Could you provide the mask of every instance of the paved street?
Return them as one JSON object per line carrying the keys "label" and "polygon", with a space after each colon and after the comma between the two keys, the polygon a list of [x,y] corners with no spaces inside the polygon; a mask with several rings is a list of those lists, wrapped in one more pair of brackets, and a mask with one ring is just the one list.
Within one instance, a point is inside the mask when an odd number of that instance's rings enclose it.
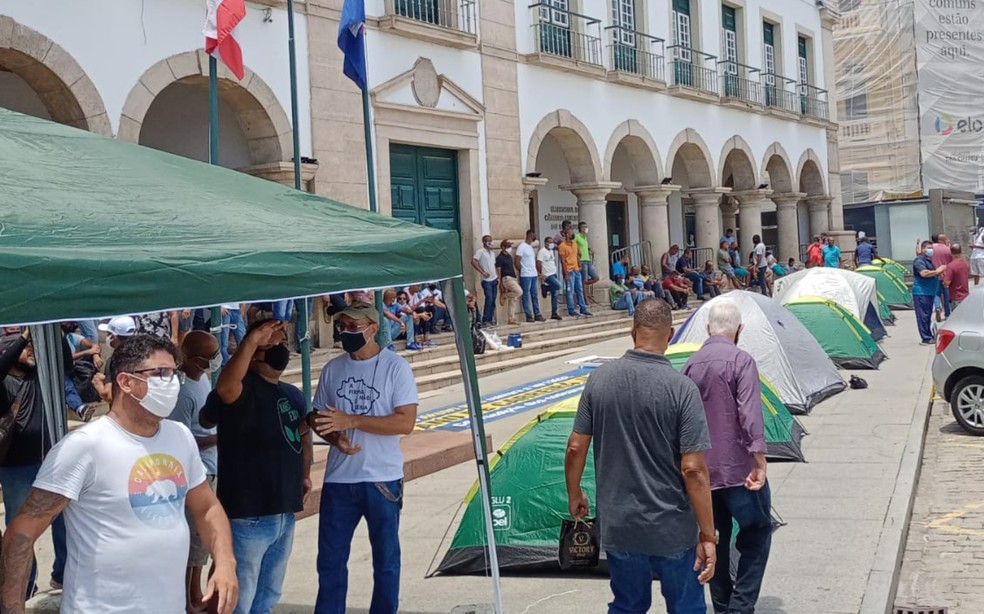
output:
{"label": "paved street", "polygon": [[927,434],[922,472],[915,502],[896,602],[900,605],[948,606],[950,614],[976,614],[984,611],[984,482],[979,477],[980,468],[984,465],[984,440],[967,434],[956,423],[946,403],[936,401]]}

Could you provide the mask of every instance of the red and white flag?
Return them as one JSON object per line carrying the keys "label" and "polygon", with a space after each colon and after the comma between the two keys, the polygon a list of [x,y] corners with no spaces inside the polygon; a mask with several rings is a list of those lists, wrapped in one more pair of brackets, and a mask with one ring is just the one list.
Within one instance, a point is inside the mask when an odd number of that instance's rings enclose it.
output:
{"label": "red and white flag", "polygon": [[235,37],[237,26],[244,19],[246,12],[244,0],[206,0],[207,8],[206,22],[204,27],[205,43],[204,48],[207,53],[221,59],[240,81],[244,76],[244,67],[241,48]]}

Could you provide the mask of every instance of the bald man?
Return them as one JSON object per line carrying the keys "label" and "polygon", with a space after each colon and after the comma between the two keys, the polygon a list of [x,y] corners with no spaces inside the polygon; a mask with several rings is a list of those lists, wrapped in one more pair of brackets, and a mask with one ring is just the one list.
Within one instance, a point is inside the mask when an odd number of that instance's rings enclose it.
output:
{"label": "bald man", "polygon": [[[185,375],[177,403],[169,419],[183,424],[189,428],[194,436],[205,468],[207,482],[214,491],[217,468],[216,428],[206,429],[199,423],[199,413],[212,389],[211,372],[216,371],[221,367],[222,359],[218,340],[212,335],[202,331],[189,331],[181,344],[182,361],[178,367]],[[193,524],[188,523],[192,530],[186,580],[187,612],[205,612],[202,602],[203,594],[201,580],[202,570],[208,561],[209,554]]]}

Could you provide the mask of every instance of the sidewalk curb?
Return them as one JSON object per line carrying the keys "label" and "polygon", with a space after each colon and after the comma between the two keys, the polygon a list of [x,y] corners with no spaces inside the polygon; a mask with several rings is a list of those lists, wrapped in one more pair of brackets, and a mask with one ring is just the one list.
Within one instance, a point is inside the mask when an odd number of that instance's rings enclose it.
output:
{"label": "sidewalk curb", "polygon": [[880,532],[873,565],[868,577],[859,614],[892,614],[914,501],[922,465],[922,459],[933,403],[932,397],[933,385],[929,367],[933,355],[930,355],[922,384],[920,388],[895,484],[884,522]]}

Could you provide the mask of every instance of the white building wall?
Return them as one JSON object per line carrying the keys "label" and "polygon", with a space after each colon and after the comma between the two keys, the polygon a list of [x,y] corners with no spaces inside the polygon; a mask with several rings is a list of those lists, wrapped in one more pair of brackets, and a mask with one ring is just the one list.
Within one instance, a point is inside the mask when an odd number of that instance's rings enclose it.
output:
{"label": "white building wall", "polygon": [[[83,2],[52,0],[4,0],[0,10],[22,24],[37,31],[62,47],[75,59],[92,81],[102,98],[115,133],[118,129],[123,106],[130,92],[147,69],[170,56],[204,47],[204,3],[200,0],[91,0]],[[290,117],[290,98],[287,19],[285,10],[271,9],[271,22],[263,22],[267,7],[247,2],[247,14],[236,33],[243,50],[244,63],[272,89],[285,113]],[[295,14],[295,39],[297,62],[299,121],[298,131],[302,156],[311,156],[310,95],[306,20],[303,14]]]}

